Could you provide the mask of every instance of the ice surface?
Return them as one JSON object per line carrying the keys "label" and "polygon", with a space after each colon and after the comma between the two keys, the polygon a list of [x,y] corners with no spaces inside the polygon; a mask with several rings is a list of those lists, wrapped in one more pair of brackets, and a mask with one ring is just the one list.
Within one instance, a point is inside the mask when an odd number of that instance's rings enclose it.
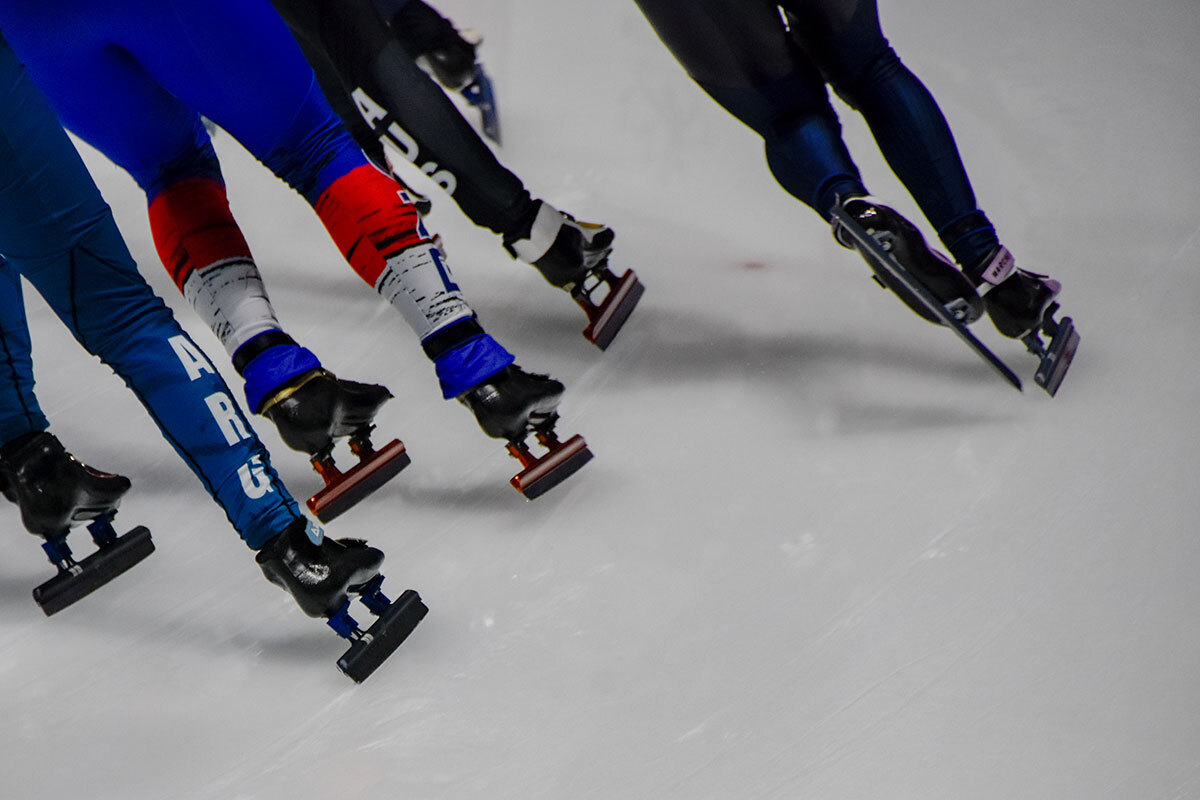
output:
{"label": "ice surface", "polygon": [[[837,798],[1170,800],[1200,797],[1200,559],[1197,428],[1200,267],[1200,99],[1200,7],[1192,0],[1089,3],[883,3],[885,29],[905,60],[931,87],[950,118],[982,203],[1023,265],[1058,277],[1084,343],[1058,398],[1010,390],[953,337],[924,323],[869,281],[864,264],[835,244],[817,218],[772,183],[757,139],[689,82],[631,3],[445,0],[441,9],[487,36],[482,52],[497,84],[506,141],[501,157],[539,195],[618,230],[615,265],[636,267],[648,289],[641,306],[607,354],[583,341],[581,312],[438,197],[432,222],[483,322],[532,369],[550,371],[568,384],[561,432],[585,434],[597,458],[576,477],[532,504],[507,486],[517,466],[456,404],[440,401],[433,373],[401,321],[342,264],[310,210],[226,137],[219,142],[234,205],[289,330],[346,378],[385,382],[397,396],[382,412],[380,437],[402,437],[414,461],[389,489],[333,523],[332,534],[365,536],[388,552],[386,589],[418,588],[432,612],[392,660],[358,688],[334,669],[342,643],[261,577],[251,556],[121,383],[74,344],[38,298],[30,301],[41,398],[58,434],[81,457],[135,480],[117,526],[149,525],[159,548],[152,558],[81,604],[46,620],[28,594],[51,570],[12,510],[0,585],[0,798],[431,798],[435,800]],[[90,152],[92,167],[150,281],[217,361],[221,348],[181,302],[154,256],[141,195],[127,177]],[[913,213],[858,119],[846,114],[847,136],[874,192]],[[318,487],[317,476],[260,421],[278,468],[301,499]],[[1034,360],[984,327],[979,333],[1029,378]]]}

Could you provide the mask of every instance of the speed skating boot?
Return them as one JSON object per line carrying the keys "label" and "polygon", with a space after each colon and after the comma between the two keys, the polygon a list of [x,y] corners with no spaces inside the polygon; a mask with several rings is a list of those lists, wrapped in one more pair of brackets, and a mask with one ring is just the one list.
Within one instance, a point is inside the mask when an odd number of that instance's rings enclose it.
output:
{"label": "speed skating boot", "polygon": [[505,237],[504,247],[515,257],[536,267],[549,283],[568,292],[586,313],[589,323],[582,334],[600,349],[606,349],[623,326],[642,296],[644,288],[634,271],[628,270],[618,278],[608,266],[615,236],[611,228],[600,224],[581,222],[543,201],[538,201],[537,210],[527,231]]}
{"label": "speed skating boot", "polygon": [[[457,398],[473,412],[482,429],[489,436],[506,440],[508,452],[522,464],[523,470],[511,479],[511,484],[529,499],[534,499],[560,483],[581,468],[592,456],[583,438],[576,434],[564,443],[559,441],[553,429],[558,419],[557,408],[564,390],[562,383],[547,376],[528,373],[514,365],[510,365]],[[548,452],[535,457],[526,441],[530,435]]]}

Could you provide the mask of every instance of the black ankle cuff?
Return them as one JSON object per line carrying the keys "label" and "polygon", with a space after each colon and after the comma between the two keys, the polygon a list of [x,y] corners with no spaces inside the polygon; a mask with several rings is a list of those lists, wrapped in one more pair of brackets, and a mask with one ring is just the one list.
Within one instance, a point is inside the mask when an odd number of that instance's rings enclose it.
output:
{"label": "black ankle cuff", "polygon": [[943,243],[952,251],[959,240],[974,233],[985,230],[994,230],[994,226],[982,211],[976,210],[955,220],[938,231],[939,236]]}
{"label": "black ankle cuff", "polygon": [[514,258],[518,257],[513,249],[513,243],[523,239],[529,239],[538,214],[543,202],[527,196],[524,210],[516,218],[516,223],[503,232],[503,245]]}
{"label": "black ankle cuff", "polygon": [[256,335],[237,349],[232,358],[233,365],[239,375],[243,375],[246,366],[258,356],[272,347],[283,345],[297,345],[296,341],[287,334],[280,330],[273,330]]}
{"label": "black ankle cuff", "polygon": [[417,0],[405,4],[390,21],[395,36],[414,57],[426,54],[436,49],[461,40],[451,22],[421,0]]}
{"label": "black ankle cuff", "polygon": [[447,327],[434,333],[422,342],[422,348],[430,360],[435,360],[442,355],[469,340],[485,333],[475,317],[461,321],[454,323]]}
{"label": "black ankle cuff", "polygon": [[23,449],[28,444],[46,432],[42,430],[33,430],[20,435],[0,446],[0,461],[4,461],[9,460]]}

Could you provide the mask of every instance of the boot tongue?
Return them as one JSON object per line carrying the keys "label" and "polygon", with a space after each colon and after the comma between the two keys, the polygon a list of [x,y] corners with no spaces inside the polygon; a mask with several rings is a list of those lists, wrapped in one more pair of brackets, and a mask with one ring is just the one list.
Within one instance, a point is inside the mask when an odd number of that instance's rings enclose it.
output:
{"label": "boot tongue", "polygon": [[302,558],[309,559],[314,558],[319,554],[324,537],[324,532],[322,527],[306,516],[291,523],[284,532],[287,548],[293,551]]}
{"label": "boot tongue", "polygon": [[305,533],[310,542],[315,546],[319,548],[324,540],[324,530],[319,524],[306,517],[304,520],[305,524]]}

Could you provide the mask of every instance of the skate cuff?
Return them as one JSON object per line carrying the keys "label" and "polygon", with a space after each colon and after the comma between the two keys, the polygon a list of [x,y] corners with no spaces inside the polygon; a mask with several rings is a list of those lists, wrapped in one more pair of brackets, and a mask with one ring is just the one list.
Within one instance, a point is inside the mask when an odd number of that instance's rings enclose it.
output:
{"label": "skate cuff", "polygon": [[532,265],[544,256],[553,246],[564,221],[564,216],[556,209],[544,201],[539,201],[539,206],[528,235],[512,241],[505,241],[504,247],[513,257]]}
{"label": "skate cuff", "polygon": [[1006,247],[1000,246],[983,265],[978,280],[979,284],[985,283],[993,286],[998,285],[1010,276],[1015,270],[1015,260]]}
{"label": "skate cuff", "polygon": [[434,359],[435,368],[445,399],[451,399],[459,396],[482,383],[514,362],[516,358],[493,339],[490,335],[483,333],[466,341]]}
{"label": "skate cuff", "polygon": [[319,359],[308,349],[295,345],[279,345],[265,350],[247,363],[242,374],[245,380],[245,395],[248,406],[253,413],[259,413],[265,399],[286,384],[302,374],[321,367]]}

